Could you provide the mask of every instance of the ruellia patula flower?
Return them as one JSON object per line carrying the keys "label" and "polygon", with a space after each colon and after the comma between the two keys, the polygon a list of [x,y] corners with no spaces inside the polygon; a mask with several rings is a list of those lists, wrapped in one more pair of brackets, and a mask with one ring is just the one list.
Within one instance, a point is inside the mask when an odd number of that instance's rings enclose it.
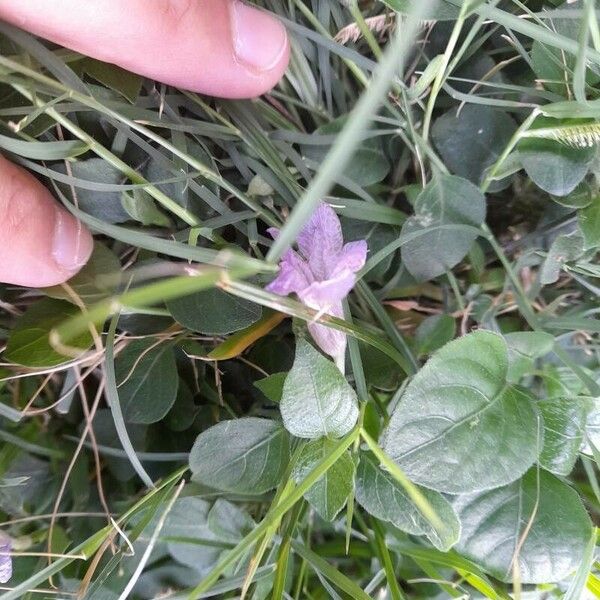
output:
{"label": "ruellia patula flower", "polygon": [[0,583],[7,583],[12,576],[12,558],[11,554],[12,548],[12,541],[8,536],[0,532]]}
{"label": "ruellia patula flower", "polygon": [[[343,317],[342,301],[348,294],[356,283],[356,274],[365,264],[367,252],[367,244],[365,239],[344,244],[340,221],[334,210],[327,204],[321,203],[300,233],[297,240],[299,252],[290,249],[283,255],[278,276],[267,286],[267,290],[280,295],[295,293],[304,304],[322,314],[327,314],[337,317]],[[333,357],[338,364],[343,361],[346,345],[346,334],[342,332],[318,323],[309,323],[308,328],[317,345],[327,354]],[[278,228],[271,228],[267,231],[275,239],[279,234]]]}

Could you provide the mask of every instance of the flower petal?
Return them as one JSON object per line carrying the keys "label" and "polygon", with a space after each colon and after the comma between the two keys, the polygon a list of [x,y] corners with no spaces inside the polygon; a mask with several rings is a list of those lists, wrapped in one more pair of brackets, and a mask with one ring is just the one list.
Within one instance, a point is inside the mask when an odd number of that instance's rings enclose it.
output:
{"label": "flower petal", "polygon": [[314,279],[310,270],[307,264],[297,253],[292,250],[288,250],[284,255],[280,264],[280,271],[277,277],[271,283],[266,286],[266,290],[284,296],[294,292],[299,293],[309,287]]}
{"label": "flower petal", "polygon": [[352,271],[345,269],[332,278],[324,281],[316,281],[297,293],[302,302],[308,306],[317,310],[327,308],[340,302],[345,298],[353,287],[356,281],[356,277]]}
{"label": "flower petal", "polygon": [[355,273],[361,269],[365,265],[368,249],[366,240],[359,240],[345,244],[337,259],[337,263],[333,275],[338,273],[345,269]]}
{"label": "flower petal", "polygon": [[280,233],[280,229],[276,227],[271,227],[267,229],[267,233],[275,240],[277,239]]}
{"label": "flower petal", "polygon": [[298,237],[298,245],[302,254],[307,260],[312,271],[317,279],[325,279],[332,270],[335,264],[337,255],[342,251],[343,241],[341,226],[339,219],[334,210],[327,204],[321,203],[301,232]]}
{"label": "flower petal", "polygon": [[[345,352],[347,342],[345,333],[327,326],[316,323],[309,323],[308,328],[313,338],[321,350],[332,357],[337,357],[341,355]],[[331,307],[326,313],[339,318],[343,318],[343,309],[340,302],[336,305]]]}

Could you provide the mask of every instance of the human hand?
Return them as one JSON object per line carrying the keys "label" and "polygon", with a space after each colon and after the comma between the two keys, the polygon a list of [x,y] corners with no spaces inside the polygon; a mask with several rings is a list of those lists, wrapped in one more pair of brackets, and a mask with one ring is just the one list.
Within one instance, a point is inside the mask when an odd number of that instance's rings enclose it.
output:
{"label": "human hand", "polygon": [[[0,18],[35,34],[94,58],[116,64],[128,70],[177,87],[227,98],[242,98],[258,96],[273,87],[283,74],[289,59],[289,45],[284,27],[274,17],[235,0],[0,0]],[[0,156],[0,281],[20,285],[42,287],[61,283],[73,275],[84,265],[92,251],[92,239],[88,230],[57,204],[46,189],[31,175]]]}

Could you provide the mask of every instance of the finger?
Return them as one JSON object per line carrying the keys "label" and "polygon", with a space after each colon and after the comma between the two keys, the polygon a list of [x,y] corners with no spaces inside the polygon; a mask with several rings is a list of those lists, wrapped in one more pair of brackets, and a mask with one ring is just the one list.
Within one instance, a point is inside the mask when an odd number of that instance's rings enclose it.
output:
{"label": "finger", "polygon": [[89,231],[70,214],[58,205],[46,188],[27,172],[0,156],[0,282],[35,287],[46,287],[64,282],[76,273],[87,261],[92,251],[93,241]]}
{"label": "finger", "polygon": [[83,2],[79,0],[0,0],[0,18],[61,45],[106,62],[114,63],[126,69],[174,86],[221,97],[240,98],[257,96],[272,88],[282,76],[289,60],[289,46],[285,27],[272,16],[237,0],[98,0]]}

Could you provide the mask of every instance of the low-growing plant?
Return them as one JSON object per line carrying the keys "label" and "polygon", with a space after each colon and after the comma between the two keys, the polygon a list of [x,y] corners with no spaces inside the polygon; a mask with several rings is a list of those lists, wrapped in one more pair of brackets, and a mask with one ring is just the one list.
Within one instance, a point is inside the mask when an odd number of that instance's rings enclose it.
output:
{"label": "low-growing plant", "polygon": [[274,90],[257,100],[218,100],[166,86],[42,41],[7,25],[0,26],[0,150],[37,175],[68,210],[92,229],[97,242],[89,264],[65,285],[34,290],[0,284],[0,514],[0,597],[332,599],[405,598],[600,598],[595,524],[600,514],[600,326],[598,321],[600,224],[600,31],[595,0],[263,0],[259,5],[278,14],[290,31],[293,57],[285,77]]}

